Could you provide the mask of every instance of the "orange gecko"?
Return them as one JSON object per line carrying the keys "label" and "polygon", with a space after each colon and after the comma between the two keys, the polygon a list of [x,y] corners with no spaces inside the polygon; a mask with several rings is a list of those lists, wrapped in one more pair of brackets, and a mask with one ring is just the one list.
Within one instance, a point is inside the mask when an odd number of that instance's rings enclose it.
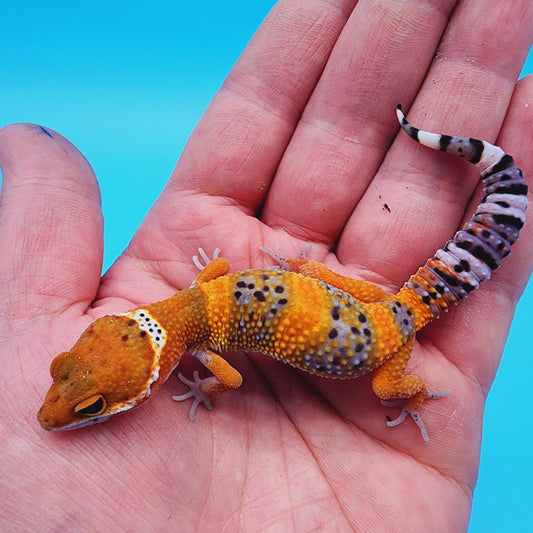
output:
{"label": "orange gecko", "polygon": [[141,405],[154,394],[171,374],[187,351],[198,359],[213,375],[202,380],[195,371],[193,382],[179,375],[191,390],[175,400],[194,399],[189,416],[192,421],[201,402],[209,409],[211,397],[239,387],[243,377],[219,353],[231,350],[250,350],[269,355],[303,370],[329,378],[351,378],[373,371],[372,388],[384,404],[403,402],[399,416],[386,424],[394,427],[409,416],[416,422],[425,441],[428,435],[419,413],[424,399],[445,396],[449,391],[429,392],[421,378],[405,374],[417,331],[479,286],[509,253],[525,220],[527,186],[512,158],[497,147],[485,141],[424,132],[409,125],[398,104],[397,112],[401,127],[415,140],[426,146],[463,157],[478,167],[483,185],[482,200],[471,220],[409,279],[397,294],[390,294],[373,284],[337,275],[322,264],[305,258],[285,260],[268,251],[281,264],[277,267],[229,273],[229,262],[215,254],[212,262],[200,251],[206,264],[191,288],[179,292],[169,299],[120,314],[102,317],[91,324],[70,351],[58,355],[51,363],[50,371],[53,383],[37,416],[41,425],[48,430],[74,429],[97,423]]}

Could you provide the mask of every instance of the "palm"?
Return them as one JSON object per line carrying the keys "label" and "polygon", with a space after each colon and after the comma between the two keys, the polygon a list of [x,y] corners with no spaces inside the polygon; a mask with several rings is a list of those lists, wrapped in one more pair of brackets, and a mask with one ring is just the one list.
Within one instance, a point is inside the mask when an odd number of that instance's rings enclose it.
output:
{"label": "palm", "polygon": [[[437,523],[447,531],[465,526],[476,476],[483,403],[505,339],[515,303],[531,271],[532,233],[526,227],[519,245],[491,282],[455,311],[421,331],[411,366],[434,389],[452,388],[452,397],[425,405],[423,413],[432,440],[425,445],[413,423],[389,430],[385,425],[387,410],[379,405],[365,376],[357,381],[331,381],[304,374],[263,356],[228,355],[245,378],[241,390],[216,399],[214,412],[201,411],[194,425],[187,420],[186,409],[169,398],[180,387],[173,377],[160,394],[140,410],[102,425],[62,436],[40,433],[34,413],[50,380],[43,370],[56,353],[69,347],[91,319],[165,297],[189,285],[195,273],[190,259],[198,247],[221,248],[235,270],[272,263],[258,251],[262,244],[287,257],[297,254],[308,242],[315,243],[310,255],[327,263],[333,270],[379,283],[393,292],[460,224],[478,178],[455,160],[420,150],[404,137],[393,142],[397,128],[393,111],[397,100],[413,105],[412,122],[425,128],[473,135],[499,141],[521,164],[526,175],[533,175],[530,155],[533,137],[526,115],[516,116],[520,99],[532,95],[531,79],[512,87],[529,44],[528,30],[514,21],[527,20],[533,10],[529,2],[515,2],[507,15],[507,31],[497,32],[492,49],[476,48],[476,69],[461,65],[466,84],[457,92],[446,85],[458,67],[443,61],[430,64],[449,13],[421,13],[416,6],[405,16],[421,23],[406,41],[400,25],[385,38],[377,38],[376,26],[393,15],[387,11],[368,20],[362,10],[346,21],[353,2],[319,20],[309,9],[294,31],[287,26],[294,3],[286,0],[245,52],[193,135],[162,196],[147,217],[126,251],[100,282],[101,231],[97,195],[90,169],[72,146],[55,134],[55,140],[22,126],[2,130],[0,152],[5,184],[0,240],[12,263],[1,272],[4,301],[13,302],[1,323],[6,375],[4,391],[13,415],[2,419],[3,434],[27,439],[32,483],[43,484],[53,475],[56,481],[37,512],[45,514],[69,497],[90,518],[106,494],[120,495],[112,518],[117,525],[139,524],[132,511],[154,529],[173,522],[203,529],[222,523],[242,529],[297,524],[300,531],[327,524],[330,529],[437,529],[431,509],[438,508]],[[439,53],[452,58],[464,44],[460,36],[468,34],[471,45],[503,19],[500,10],[475,1],[455,12]],[[30,180],[36,174],[61,185],[69,180],[69,199],[59,198],[56,189]],[[33,250],[22,249],[18,238],[29,213],[48,223],[23,228]],[[502,50],[513,56],[491,76],[487,76]],[[41,204],[28,203],[28,190],[47,200]],[[24,148],[31,144],[35,159]],[[275,45],[283,40],[283,55]],[[433,19],[432,31],[423,21]]]}

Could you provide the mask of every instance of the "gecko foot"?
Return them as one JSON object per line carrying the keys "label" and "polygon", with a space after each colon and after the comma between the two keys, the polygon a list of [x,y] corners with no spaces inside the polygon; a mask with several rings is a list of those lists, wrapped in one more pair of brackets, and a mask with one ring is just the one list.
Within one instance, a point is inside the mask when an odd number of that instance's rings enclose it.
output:
{"label": "gecko foot", "polygon": [[277,267],[287,271],[291,269],[290,268],[288,260],[280,256],[271,250],[265,247],[260,247],[259,250],[270,256],[272,258],[278,263]]}
{"label": "gecko foot", "polygon": [[215,248],[212,259],[207,254],[202,248],[198,248],[198,252],[200,256],[194,255],[192,259],[194,264],[200,271],[212,261],[218,258],[220,253],[220,248]]}
{"label": "gecko foot", "polygon": [[413,411],[405,407],[403,407],[398,417],[392,420],[388,420],[385,424],[389,427],[394,427],[402,423],[406,419],[408,415],[412,418],[419,428],[421,432],[422,437],[425,442],[429,442],[429,439],[426,427],[422,420],[418,411]]}
{"label": "gecko foot", "polygon": [[[392,420],[388,420],[385,424],[389,427],[395,427],[402,423],[409,415],[419,428],[421,432],[422,437],[425,442],[429,442],[427,430],[423,421],[422,420],[418,410],[411,410],[403,405],[404,400],[397,400],[389,401],[381,400],[381,405],[388,407],[395,407],[402,404],[402,409],[398,417]],[[424,399],[434,399],[443,397],[448,395],[452,392],[448,389],[436,392],[434,391],[428,391]]]}
{"label": "gecko foot", "polygon": [[[290,269],[290,261],[280,256],[271,250],[265,247],[259,247],[260,251],[261,251],[273,258],[278,264],[278,268],[289,271]],[[306,254],[312,248],[312,243],[308,243],[304,248],[300,254],[299,259],[306,259]]]}
{"label": "gecko foot", "polygon": [[193,375],[194,381],[191,381],[186,378],[180,373],[178,373],[178,378],[191,389],[188,392],[184,394],[176,396],[172,396],[172,399],[176,401],[183,401],[192,398],[194,399],[189,414],[189,419],[194,422],[197,408],[201,402],[210,411],[213,407],[208,397],[203,394],[200,390],[200,385],[204,380],[198,376],[198,371],[194,371]]}

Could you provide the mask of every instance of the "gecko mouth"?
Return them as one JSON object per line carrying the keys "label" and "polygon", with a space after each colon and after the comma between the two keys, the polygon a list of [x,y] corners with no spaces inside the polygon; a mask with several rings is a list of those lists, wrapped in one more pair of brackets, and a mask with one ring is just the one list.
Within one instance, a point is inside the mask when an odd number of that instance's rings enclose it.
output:
{"label": "gecko mouth", "polygon": [[90,418],[79,420],[66,425],[60,426],[56,425],[52,422],[50,422],[40,416],[40,411],[38,417],[39,422],[43,428],[48,431],[66,431],[78,429],[99,423],[103,422],[112,416],[112,414],[101,415]]}

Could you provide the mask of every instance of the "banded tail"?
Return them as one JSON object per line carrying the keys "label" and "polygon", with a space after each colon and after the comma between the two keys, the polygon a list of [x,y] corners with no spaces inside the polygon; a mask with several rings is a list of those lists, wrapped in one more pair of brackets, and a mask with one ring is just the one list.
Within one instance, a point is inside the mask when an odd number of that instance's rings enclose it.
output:
{"label": "banded tail", "polygon": [[[411,289],[435,318],[477,288],[481,282],[490,278],[491,272],[500,266],[502,259],[510,253],[511,247],[518,239],[520,230],[525,222],[525,215],[528,204],[527,193],[528,187],[513,159],[500,148],[482,140],[430,133],[414,127],[406,119],[398,103],[397,114],[402,129],[412,138],[424,146],[454,154],[471,162],[479,169],[483,185],[481,202],[471,220],[407,281],[401,292]],[[417,324],[417,330],[425,324]]]}

